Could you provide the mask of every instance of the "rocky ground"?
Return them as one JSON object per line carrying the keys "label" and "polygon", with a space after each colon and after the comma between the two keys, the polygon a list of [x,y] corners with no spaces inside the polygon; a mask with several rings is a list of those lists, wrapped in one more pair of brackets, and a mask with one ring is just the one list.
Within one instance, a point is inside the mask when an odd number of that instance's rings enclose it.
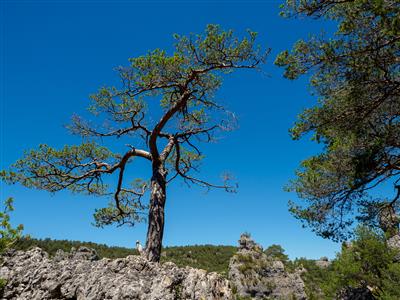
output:
{"label": "rocky ground", "polygon": [[139,256],[130,256],[120,259],[104,259],[98,260],[96,254],[93,250],[83,247],[70,253],[59,252],[54,258],[49,258],[48,254],[39,248],[35,248],[26,252],[20,251],[7,252],[0,269],[0,277],[5,279],[7,283],[3,292],[3,299],[24,299],[28,300],[51,299],[74,299],[79,300],[116,299],[150,299],[154,300],[185,299],[234,299],[228,281],[216,273],[209,273],[205,271],[192,268],[179,268],[172,263],[157,264],[149,262]]}
{"label": "rocky ground", "polygon": [[[0,278],[5,279],[6,285],[0,293],[1,299],[34,300],[60,300],[69,299],[73,300],[134,299],[152,300],[187,299],[209,300],[268,299],[294,299],[298,300],[307,299],[304,282],[300,276],[306,269],[298,269],[289,273],[282,262],[266,255],[261,246],[256,243],[247,235],[242,235],[239,241],[238,252],[230,259],[228,279],[216,273],[189,267],[181,268],[170,262],[161,264],[149,262],[141,256],[133,255],[117,259],[99,258],[94,250],[84,247],[72,251],[68,253],[59,250],[54,257],[50,257],[46,252],[39,248],[23,251],[10,250],[3,255],[0,266]],[[340,292],[337,299],[346,300],[367,300],[374,299],[370,291],[353,289],[349,288]],[[325,257],[315,263],[322,268],[328,267],[330,263]],[[399,236],[390,241],[392,247],[399,247]]]}
{"label": "rocky ground", "polygon": [[206,300],[223,299],[271,299],[305,299],[304,284],[300,276],[300,271],[295,273],[287,273],[282,262],[273,260],[265,255],[260,247],[246,235],[241,236],[238,252],[230,261],[229,280],[216,273],[209,273],[204,270],[187,267],[182,269],[171,263],[158,264],[149,262],[139,256],[130,256],[119,259],[99,259],[95,251],[88,248],[82,247],[69,253],[60,251],[52,258],[45,252],[39,248],[35,248],[28,251],[9,251],[3,256],[0,268],[0,278],[6,279],[6,285],[3,291],[2,299],[61,299],[119,299],[150,299],[154,300],[183,299],[202,299]]}
{"label": "rocky ground", "polygon": [[257,244],[246,235],[242,235],[239,241],[239,248],[237,254],[232,257],[229,267],[229,277],[231,281],[234,293],[238,296],[243,298],[260,299],[295,299],[299,300],[306,299],[305,286],[300,274],[306,270],[297,270],[293,273],[288,273],[285,269],[284,265],[281,261],[273,259],[265,254],[261,246]]}

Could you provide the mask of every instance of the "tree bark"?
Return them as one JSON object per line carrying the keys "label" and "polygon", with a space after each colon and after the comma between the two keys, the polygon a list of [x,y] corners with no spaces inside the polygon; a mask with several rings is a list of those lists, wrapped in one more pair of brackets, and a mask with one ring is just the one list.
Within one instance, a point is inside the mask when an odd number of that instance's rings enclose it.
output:
{"label": "tree bark", "polygon": [[153,174],[151,180],[151,189],[149,213],[148,222],[148,227],[146,245],[146,256],[149,261],[155,262],[159,262],[161,254],[164,225],[164,211],[166,199],[166,171],[164,167],[161,163],[154,163],[153,166]]}

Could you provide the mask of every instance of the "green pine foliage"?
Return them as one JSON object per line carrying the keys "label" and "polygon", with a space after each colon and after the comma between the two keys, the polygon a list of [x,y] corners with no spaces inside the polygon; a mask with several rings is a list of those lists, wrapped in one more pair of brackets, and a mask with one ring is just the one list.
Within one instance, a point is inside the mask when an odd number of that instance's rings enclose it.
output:
{"label": "green pine foliage", "polygon": [[[306,287],[306,292],[310,300],[326,300],[334,299],[336,294],[345,287],[368,287],[373,290],[374,295],[377,299],[386,300],[400,299],[400,262],[396,262],[397,252],[387,247],[385,235],[381,232],[372,229],[368,227],[359,227],[356,231],[356,238],[350,243],[344,245],[341,251],[332,262],[330,266],[323,268],[317,265],[313,259],[299,258],[290,261],[280,245],[272,245],[263,251],[267,255],[284,262],[286,271],[294,272],[305,268],[301,275]],[[172,262],[181,267],[188,266],[205,270],[209,272],[217,272],[227,277],[230,258],[236,253],[237,248],[232,246],[197,245],[191,246],[178,246],[162,248],[161,263]],[[25,237],[12,244],[15,249],[26,250],[36,246],[40,247],[53,256],[59,248],[69,252],[72,247],[77,248],[84,246],[95,249],[100,257],[117,258],[138,254],[136,250],[122,247],[110,246],[88,242],[61,240],[27,238]]]}
{"label": "green pine foliage", "polygon": [[99,244],[91,242],[87,242],[64,240],[53,240],[49,238],[43,239],[38,239],[26,237],[22,237],[13,247],[18,250],[26,250],[30,249],[34,247],[39,247],[48,252],[50,256],[54,255],[58,249],[60,249],[66,252],[70,252],[72,248],[78,249],[80,247],[86,247],[90,248],[95,249],[98,254],[101,258],[105,257],[110,258],[120,258],[125,257],[129,255],[138,255],[137,249],[131,249],[122,247],[112,246],[108,246],[104,244]]}
{"label": "green pine foliage", "polygon": [[[322,18],[338,25],[335,34],[328,36],[321,34],[296,42],[291,51],[283,51],[277,57],[275,63],[284,68],[284,76],[289,79],[296,79],[305,74],[309,75],[311,91],[318,99],[313,106],[302,111],[290,132],[294,140],[307,136],[323,147],[322,151],[302,161],[295,178],[288,186],[289,190],[295,192],[302,201],[290,204],[291,213],[310,227],[322,237],[337,240],[346,240],[352,233],[355,221],[370,221],[376,218],[376,207],[389,206],[396,211],[400,210],[399,197],[393,199],[382,199],[373,192],[380,186],[397,182],[399,178],[400,91],[399,87],[400,79],[399,59],[400,49],[400,1],[366,0],[333,1],[329,0],[286,0],[282,8],[282,15],[289,17]],[[395,190],[400,188],[395,184]]]}
{"label": "green pine foliage", "polygon": [[287,255],[286,256],[285,251],[282,246],[274,244],[270,246],[263,252],[266,254],[266,255],[279,260],[283,262],[284,264],[288,263],[289,259]]}
{"label": "green pine foliage", "polygon": [[15,228],[13,228],[10,222],[10,212],[14,211],[13,202],[13,198],[8,198],[4,203],[3,211],[0,214],[0,254],[14,244],[19,238],[21,234],[23,229],[23,225],[20,225]]}
{"label": "green pine foliage", "polygon": [[[189,266],[206,270],[210,272],[218,272],[222,274],[227,274],[228,267],[230,259],[236,251],[237,247],[229,246],[199,245],[193,246],[169,247],[163,248],[161,262],[165,262],[170,261],[181,267]],[[138,255],[137,250],[123,247],[110,246],[89,242],[62,240],[42,239],[28,238],[24,237],[14,244],[13,248],[20,250],[27,250],[33,247],[40,247],[51,255],[52,257],[58,249],[68,252],[74,247],[76,249],[83,246],[95,249],[100,257],[115,258],[122,258],[131,255]]]}
{"label": "green pine foliage", "polygon": [[[0,212],[0,254],[1,254],[16,243],[20,237],[23,229],[23,225],[20,225],[15,228],[11,225],[10,220],[10,214],[14,209],[13,202],[13,198],[10,197],[4,201],[3,207],[3,211]],[[2,290],[6,283],[4,279],[0,278],[0,298],[2,295]]]}
{"label": "green pine foliage", "polygon": [[322,268],[317,265],[314,260],[309,259],[302,257],[304,258],[297,258],[293,261],[289,261],[286,265],[286,271],[293,272],[297,269],[303,269],[307,270],[301,276],[305,284],[306,293],[310,300],[314,300],[333,299],[332,291],[330,279],[332,275],[333,271],[332,265],[326,268]]}
{"label": "green pine foliage", "polygon": [[[232,30],[225,31],[218,25],[209,24],[203,34],[184,36],[175,35],[174,52],[170,53],[161,49],[156,49],[141,56],[130,58],[128,65],[116,68],[121,82],[115,86],[103,86],[90,96],[89,111],[96,120],[90,120],[74,115],[71,124],[68,128],[71,133],[82,137],[83,143],[76,145],[67,145],[59,150],[43,143],[36,149],[25,151],[24,155],[7,169],[0,171],[0,177],[7,183],[19,183],[26,187],[43,190],[53,193],[64,190],[96,196],[102,196],[110,198],[108,206],[96,209],[94,215],[95,225],[101,227],[112,224],[123,225],[131,225],[145,220],[143,216],[147,214],[149,194],[152,194],[151,184],[152,178],[159,178],[162,185],[179,178],[189,185],[198,185],[207,189],[220,188],[233,193],[236,188],[236,183],[230,183],[232,176],[224,175],[222,183],[218,184],[211,183],[197,175],[203,157],[201,143],[208,143],[216,140],[222,133],[235,129],[236,119],[233,114],[226,109],[216,95],[226,75],[240,69],[258,69],[265,61],[270,49],[263,49],[256,42],[257,33],[250,31],[242,38],[236,36]],[[139,173],[129,180],[125,174],[132,162],[142,158],[154,164],[150,171],[160,173],[143,179]],[[113,149],[106,148],[104,142],[107,138],[113,141]],[[113,174],[117,174],[115,182],[104,179]],[[132,144],[120,141],[122,137],[128,137]],[[153,213],[159,209],[150,209]]]}
{"label": "green pine foliage", "polygon": [[335,261],[333,263],[333,275],[330,279],[335,290],[348,286],[355,287],[367,287],[372,290],[376,298],[388,300],[400,299],[400,262],[395,259],[399,252],[388,248],[384,234],[362,226],[356,229],[356,239],[349,245],[345,245]]}
{"label": "green pine foliage", "polygon": [[189,266],[196,268],[204,269],[211,272],[217,272],[224,275],[227,275],[229,262],[230,259],[236,252],[238,248],[231,246],[198,245],[193,246],[166,247],[163,251],[161,262],[170,261],[182,267]]}
{"label": "green pine foliage", "polygon": [[395,300],[400,299],[400,262],[396,261],[397,251],[388,248],[384,234],[365,226],[357,227],[355,234],[355,238],[350,244],[343,244],[342,250],[327,268],[322,268],[317,266],[314,261],[301,258],[289,263],[290,270],[304,267],[307,271],[301,274],[306,286],[306,292],[310,300],[323,300],[334,299],[336,294],[345,287],[360,288],[367,288],[371,290],[376,299],[389,300]]}

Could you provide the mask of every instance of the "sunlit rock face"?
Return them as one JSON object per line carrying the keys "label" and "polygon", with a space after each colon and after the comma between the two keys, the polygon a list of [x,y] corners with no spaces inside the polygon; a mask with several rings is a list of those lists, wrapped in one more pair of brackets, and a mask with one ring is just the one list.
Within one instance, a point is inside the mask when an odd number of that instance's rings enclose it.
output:
{"label": "sunlit rock face", "polygon": [[231,259],[229,269],[229,279],[231,280],[233,293],[242,298],[248,297],[255,299],[306,299],[305,286],[303,281],[300,275],[303,270],[298,270],[293,273],[286,272],[284,265],[281,261],[270,258],[262,251],[262,247],[253,241],[248,234],[243,234],[240,239],[238,252]]}
{"label": "sunlit rock face", "polygon": [[398,253],[395,258],[396,263],[397,262],[400,262],[400,234],[396,234],[387,240],[387,243],[388,247],[398,252]]}
{"label": "sunlit rock face", "polygon": [[393,207],[392,206],[389,206],[382,208],[379,213],[378,219],[380,228],[388,235],[386,236],[392,237],[400,234],[399,227],[400,222],[400,218]]}
{"label": "sunlit rock face", "polygon": [[315,261],[315,263],[318,267],[323,268],[327,268],[331,265],[331,261],[326,257],[321,257],[321,258]]}
{"label": "sunlit rock face", "polygon": [[109,259],[105,258],[100,260],[94,250],[82,247],[69,253],[58,251],[54,258],[50,258],[48,254],[38,247],[28,251],[10,251],[3,256],[3,261],[0,267],[0,277],[5,279],[7,283],[3,291],[2,299],[36,300],[49,299],[83,299],[87,300],[108,299],[122,300],[139,299],[163,300],[176,299],[233,299],[228,281],[215,273],[208,273],[204,270],[189,268],[179,268],[173,263],[158,264],[149,262],[140,256],[130,256],[119,259]]}
{"label": "sunlit rock face", "polygon": [[[264,299],[294,299],[299,300],[306,299],[305,286],[301,276],[305,269],[299,269],[289,272],[282,261],[267,255],[261,246],[251,239],[249,235],[245,234],[240,237],[237,253],[231,258],[229,266],[228,279],[217,274],[189,267],[181,268],[170,262],[161,264],[149,262],[142,256],[129,256],[125,258],[113,259],[104,258],[100,259],[95,250],[84,247],[66,252],[59,249],[53,258],[40,248],[35,248],[28,251],[9,251],[4,254],[0,266],[0,278],[6,279],[6,286],[0,295],[0,299],[36,300],[43,299],[47,300],[82,299],[98,300],[109,299],[135,299],[152,300],[187,299],[211,300]],[[348,288],[341,291],[338,295],[338,299],[344,300],[367,299],[372,295],[370,291]],[[322,258],[316,262],[322,269],[330,265],[330,261],[326,258]],[[396,235],[391,241],[394,247],[400,247],[400,236]]]}

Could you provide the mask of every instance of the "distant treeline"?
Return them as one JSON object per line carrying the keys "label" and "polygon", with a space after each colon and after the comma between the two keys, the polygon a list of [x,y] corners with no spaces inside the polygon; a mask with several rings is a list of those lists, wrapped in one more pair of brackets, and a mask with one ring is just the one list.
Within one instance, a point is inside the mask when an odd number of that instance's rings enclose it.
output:
{"label": "distant treeline", "polygon": [[120,258],[125,257],[129,255],[137,255],[138,253],[136,249],[132,249],[121,247],[112,246],[108,246],[104,244],[99,244],[91,242],[74,241],[66,240],[53,240],[49,238],[43,239],[38,239],[32,238],[24,237],[17,241],[12,247],[18,250],[27,250],[33,247],[39,247],[48,252],[50,256],[54,255],[58,249],[60,249],[66,252],[70,252],[73,247],[77,249],[82,246],[90,248],[95,249],[98,254],[101,258],[105,257],[112,258]]}
{"label": "distant treeline", "polygon": [[[232,257],[238,248],[231,246],[197,245],[193,246],[185,246],[167,247],[163,249],[162,254],[161,262],[171,261],[181,267],[190,266],[196,268],[204,269],[211,272],[217,272],[223,274],[227,273],[230,258]],[[86,242],[65,240],[39,239],[23,237],[12,247],[18,250],[26,250],[36,246],[41,248],[53,256],[58,249],[68,252],[74,247],[76,249],[83,246],[95,249],[100,257],[115,258],[121,258],[130,255],[138,255],[137,250],[123,247],[109,246],[103,244],[99,244],[91,242]]]}
{"label": "distant treeline", "polygon": [[[270,257],[277,259],[284,263],[286,271],[293,272],[304,268],[308,271],[302,273],[302,279],[304,280],[306,292],[310,300],[325,300],[334,299],[336,294],[343,289],[348,287],[370,289],[367,287],[373,287],[373,293],[376,299],[387,300],[400,300],[400,265],[398,249],[393,249],[388,246],[386,237],[384,233],[364,226],[357,229],[355,238],[351,243],[343,244],[342,249],[327,267],[321,267],[313,260],[302,258],[290,260],[281,245],[271,245],[263,251]],[[195,245],[191,246],[167,247],[162,250],[161,262],[172,262],[181,267],[188,266],[203,269],[210,272],[215,271],[227,277],[230,258],[236,253],[238,248],[231,246]],[[95,249],[100,257],[119,258],[138,254],[137,250],[120,247],[113,247],[102,244],[76,241],[26,238],[20,239],[13,247],[20,250],[26,250],[33,247],[38,246],[53,256],[59,248],[69,253],[72,247],[77,248],[84,246]]]}
{"label": "distant treeline", "polygon": [[232,256],[237,252],[237,247],[231,246],[198,245],[192,246],[168,247],[163,249],[162,254],[161,262],[169,261],[173,262],[179,266],[189,266],[206,270],[212,272],[217,272],[226,275],[228,271],[229,261]]}

